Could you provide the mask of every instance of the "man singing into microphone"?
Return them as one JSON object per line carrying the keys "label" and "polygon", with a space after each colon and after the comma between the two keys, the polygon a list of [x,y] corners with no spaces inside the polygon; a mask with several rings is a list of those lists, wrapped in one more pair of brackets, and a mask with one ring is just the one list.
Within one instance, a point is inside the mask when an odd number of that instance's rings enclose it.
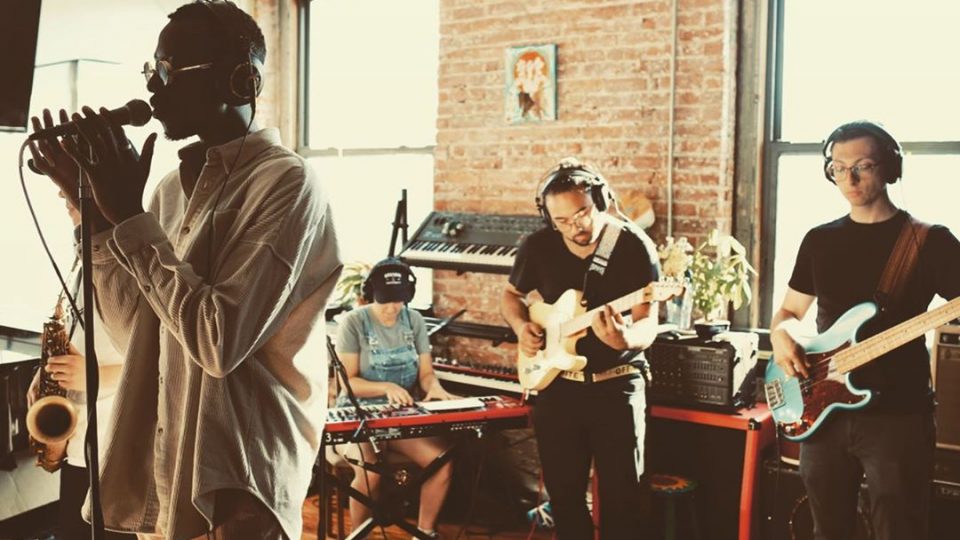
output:
{"label": "man singing into microphone", "polygon": [[[324,349],[303,355],[308,338],[323,343],[323,325],[315,325],[342,268],[327,195],[304,160],[281,146],[277,130],[257,128],[253,118],[265,51],[263,35],[253,19],[228,1],[188,3],[175,11],[159,37],[154,59],[144,70],[155,114],[169,139],[178,140],[197,135],[200,140],[179,150],[181,165],[162,180],[146,212],[141,203],[156,136],[149,136],[138,156],[115,117],[103,109],[74,115],[80,139],[45,140],[31,148],[35,167],[49,176],[77,203],[76,163],[89,178],[95,201],[92,278],[106,330],[126,358],[117,394],[112,438],[104,442],[101,481],[105,527],[174,539],[201,537],[259,539],[300,538],[301,510],[321,436],[326,394]],[[51,115],[45,112],[45,128],[53,127]]]}

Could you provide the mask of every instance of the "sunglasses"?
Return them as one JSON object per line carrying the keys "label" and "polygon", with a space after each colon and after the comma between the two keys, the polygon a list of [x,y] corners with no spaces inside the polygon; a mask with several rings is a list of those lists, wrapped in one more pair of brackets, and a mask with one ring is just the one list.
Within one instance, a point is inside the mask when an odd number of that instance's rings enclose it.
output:
{"label": "sunglasses", "polygon": [[196,64],[179,68],[174,68],[169,60],[159,60],[157,61],[148,61],[144,63],[143,74],[148,85],[155,74],[157,75],[164,86],[171,85],[176,74],[191,71],[205,70],[213,67],[213,63]]}

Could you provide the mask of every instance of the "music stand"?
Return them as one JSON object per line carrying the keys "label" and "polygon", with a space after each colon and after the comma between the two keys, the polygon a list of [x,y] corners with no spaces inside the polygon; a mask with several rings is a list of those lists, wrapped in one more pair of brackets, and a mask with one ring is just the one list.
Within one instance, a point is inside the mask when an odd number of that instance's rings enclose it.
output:
{"label": "music stand", "polygon": [[391,236],[390,244],[388,250],[388,257],[394,257],[396,252],[395,247],[399,230],[402,238],[401,248],[407,245],[408,239],[407,204],[407,189],[401,189],[401,198],[397,203]]}

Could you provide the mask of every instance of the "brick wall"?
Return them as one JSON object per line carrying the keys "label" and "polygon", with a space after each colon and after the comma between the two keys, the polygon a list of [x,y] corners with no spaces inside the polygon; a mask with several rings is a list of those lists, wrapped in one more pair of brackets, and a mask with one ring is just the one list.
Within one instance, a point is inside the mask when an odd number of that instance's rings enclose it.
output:
{"label": "brick wall", "polygon": [[[666,234],[672,3],[663,1],[531,0],[523,2],[496,0],[441,0],[438,134],[435,155],[435,197],[437,209],[489,213],[534,213],[533,199],[538,178],[562,157],[573,155],[597,165],[622,198],[640,192],[653,202],[658,221],[649,232],[659,244]],[[732,218],[736,4],[731,0],[678,0],[673,185],[673,233],[700,239],[714,227],[729,232]],[[508,46],[557,43],[557,122],[509,126],[504,119],[504,52]],[[468,307],[464,320],[503,325],[497,309],[505,276],[435,272],[435,306],[443,315]],[[513,347],[490,347],[490,342],[449,337],[439,342],[434,354],[477,359],[487,363],[512,364]]]}

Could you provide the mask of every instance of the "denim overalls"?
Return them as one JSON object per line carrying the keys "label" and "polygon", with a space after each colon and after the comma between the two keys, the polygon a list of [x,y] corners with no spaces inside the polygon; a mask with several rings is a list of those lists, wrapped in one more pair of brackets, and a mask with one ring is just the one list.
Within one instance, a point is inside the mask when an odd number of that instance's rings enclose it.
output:
{"label": "denim overalls", "polygon": [[[363,330],[370,351],[369,363],[364,363],[361,355],[359,376],[369,381],[380,382],[392,382],[402,387],[412,394],[418,378],[419,364],[419,356],[416,349],[412,325],[409,318],[408,309],[404,307],[396,324],[400,324],[404,344],[393,348],[382,348],[373,326],[380,324],[372,318],[369,309],[362,310]],[[372,398],[358,398],[362,404],[386,403],[388,399],[384,396]],[[337,399],[337,406],[345,406],[350,403],[343,393]]]}

